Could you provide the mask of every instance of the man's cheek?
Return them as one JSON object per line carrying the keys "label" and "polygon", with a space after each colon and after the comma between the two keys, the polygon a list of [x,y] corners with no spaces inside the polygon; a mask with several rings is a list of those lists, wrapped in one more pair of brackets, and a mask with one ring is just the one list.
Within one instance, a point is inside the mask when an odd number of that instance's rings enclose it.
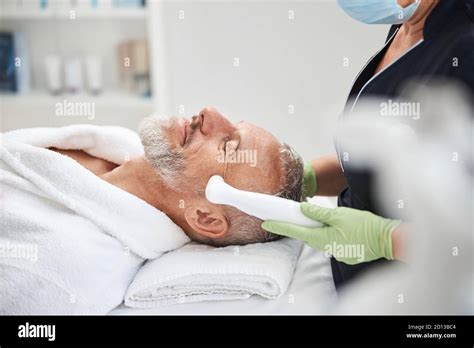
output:
{"label": "man's cheek", "polygon": [[206,185],[209,178],[213,175],[223,175],[223,168],[219,171],[214,161],[208,161],[200,160],[195,157],[192,159],[187,159],[185,169],[183,173],[183,178],[186,184],[191,189],[195,189],[200,191],[204,191]]}

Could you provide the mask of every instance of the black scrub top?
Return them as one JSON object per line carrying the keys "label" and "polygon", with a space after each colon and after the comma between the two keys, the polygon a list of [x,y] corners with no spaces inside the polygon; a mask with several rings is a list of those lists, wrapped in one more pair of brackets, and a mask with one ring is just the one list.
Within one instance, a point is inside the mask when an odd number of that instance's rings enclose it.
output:
{"label": "black scrub top", "polygon": [[[398,97],[402,97],[402,90],[412,78],[428,88],[431,81],[440,78],[454,79],[461,82],[469,93],[471,100],[474,93],[474,0],[440,0],[427,19],[424,29],[424,40],[413,47],[400,58],[377,74],[374,74],[376,69],[401,25],[391,27],[385,46],[374,56],[368,62],[356,79],[350,92],[343,117],[350,117],[351,112],[355,112],[363,99],[369,97],[375,97],[384,102],[395,101]],[[368,170],[355,169],[350,167],[350,159],[344,158],[345,153],[343,148],[339,147],[336,139],[335,144],[339,159],[348,185],[340,194],[338,198],[338,205],[357,209],[370,211],[377,215],[389,218],[398,218],[383,211],[381,206],[377,203],[373,186],[375,176]],[[348,265],[332,258],[331,263],[334,281],[337,288],[365,270],[380,266],[390,261],[384,259],[356,265]]]}

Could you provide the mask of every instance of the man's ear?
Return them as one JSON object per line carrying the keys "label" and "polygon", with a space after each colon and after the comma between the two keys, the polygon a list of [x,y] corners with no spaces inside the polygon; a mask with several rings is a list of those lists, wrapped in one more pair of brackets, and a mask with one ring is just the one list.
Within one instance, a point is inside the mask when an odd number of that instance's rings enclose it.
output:
{"label": "man's ear", "polygon": [[185,210],[184,215],[187,222],[195,232],[207,237],[214,238],[221,237],[228,233],[229,228],[227,219],[220,209],[215,206],[204,204],[203,205],[191,206]]}

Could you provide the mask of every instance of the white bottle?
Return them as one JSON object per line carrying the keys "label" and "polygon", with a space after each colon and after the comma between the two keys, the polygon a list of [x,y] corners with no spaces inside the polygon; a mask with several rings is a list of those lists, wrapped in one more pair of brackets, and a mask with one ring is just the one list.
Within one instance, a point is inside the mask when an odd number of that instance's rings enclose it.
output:
{"label": "white bottle", "polygon": [[56,95],[62,92],[63,85],[62,84],[62,66],[61,57],[54,55],[50,55],[45,57],[44,64],[45,62],[45,67],[47,86],[51,94]]}
{"label": "white bottle", "polygon": [[64,67],[65,87],[67,92],[74,94],[79,93],[82,89],[83,84],[82,73],[82,67],[81,62],[79,58],[73,57],[74,58],[69,58],[65,60]]}
{"label": "white bottle", "polygon": [[88,89],[91,94],[95,95],[99,94],[102,90],[102,68],[101,59],[96,56],[89,56],[85,58],[85,65],[86,81]]}

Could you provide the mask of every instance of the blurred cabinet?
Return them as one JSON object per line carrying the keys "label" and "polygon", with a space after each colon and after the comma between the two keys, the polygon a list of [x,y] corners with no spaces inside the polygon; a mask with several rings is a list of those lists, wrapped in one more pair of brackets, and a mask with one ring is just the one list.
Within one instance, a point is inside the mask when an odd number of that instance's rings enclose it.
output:
{"label": "blurred cabinet", "polygon": [[[65,125],[75,123],[110,124],[121,125],[135,129],[139,121],[156,110],[158,90],[155,79],[151,87],[152,93],[151,97],[145,97],[135,94],[123,87],[120,78],[120,63],[117,52],[119,44],[129,40],[148,40],[150,54],[148,58],[151,75],[158,69],[154,66],[157,61],[153,55],[156,51],[158,23],[151,23],[151,9],[157,1],[148,1],[145,7],[123,6],[117,8],[111,0],[0,0],[0,32],[22,32],[27,41],[30,70],[30,90],[22,94],[0,94],[0,130],[5,131],[22,127]],[[82,60],[89,56],[101,57],[102,93],[93,96],[87,89],[85,81],[81,90],[75,94],[62,93],[53,96],[49,93],[45,67],[45,57],[51,55],[59,56],[62,60],[77,56]],[[93,103],[95,110],[95,117],[81,116],[67,118],[54,113],[59,102]]]}

